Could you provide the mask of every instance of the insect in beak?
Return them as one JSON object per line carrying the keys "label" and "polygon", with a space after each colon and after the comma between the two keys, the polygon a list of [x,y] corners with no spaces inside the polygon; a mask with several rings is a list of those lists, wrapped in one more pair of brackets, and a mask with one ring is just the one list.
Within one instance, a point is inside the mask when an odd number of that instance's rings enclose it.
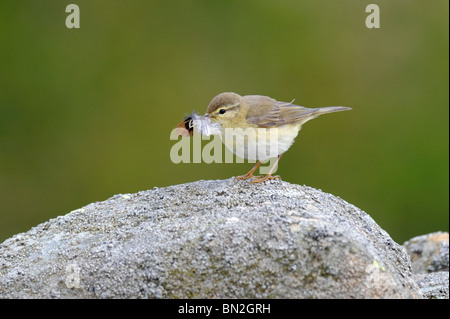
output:
{"label": "insect in beak", "polygon": [[186,136],[193,136],[194,127],[203,135],[208,136],[221,133],[220,127],[220,123],[211,123],[211,115],[198,116],[195,112],[185,117],[183,121],[176,126],[179,128],[177,133],[183,137]]}
{"label": "insect in beak", "polygon": [[191,116],[186,116],[183,121],[176,125],[176,126],[178,129],[177,133],[183,137],[188,136],[193,136],[193,120]]}

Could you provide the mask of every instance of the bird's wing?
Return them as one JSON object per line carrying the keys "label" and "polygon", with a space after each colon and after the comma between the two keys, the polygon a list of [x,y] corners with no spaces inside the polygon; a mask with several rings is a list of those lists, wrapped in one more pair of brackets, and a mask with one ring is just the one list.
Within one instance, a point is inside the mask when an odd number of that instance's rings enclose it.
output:
{"label": "bird's wing", "polygon": [[246,100],[249,105],[249,111],[247,115],[247,121],[252,124],[265,128],[276,127],[286,124],[298,122],[305,122],[317,116],[316,113],[318,109],[313,109],[300,106],[290,103],[277,101],[269,97],[261,96],[245,96]]}

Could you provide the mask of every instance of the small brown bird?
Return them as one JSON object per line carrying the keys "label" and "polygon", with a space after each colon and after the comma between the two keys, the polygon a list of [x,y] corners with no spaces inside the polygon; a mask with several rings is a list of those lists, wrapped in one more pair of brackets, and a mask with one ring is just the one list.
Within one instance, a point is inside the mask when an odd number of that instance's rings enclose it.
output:
{"label": "small brown bird", "polygon": [[[251,183],[260,183],[272,179],[279,178],[279,176],[272,176],[273,171],[282,155],[289,149],[302,126],[306,122],[323,114],[342,111],[351,110],[349,107],[337,106],[318,108],[308,108],[285,102],[281,102],[267,96],[253,95],[241,96],[232,92],[225,92],[214,97],[207,107],[205,116],[209,117],[212,123],[220,123],[222,128],[222,140],[227,148],[240,157],[258,161],[256,165],[246,174],[235,178],[242,179],[256,178]],[[274,156],[278,158],[266,176],[252,176],[262,162]],[[275,146],[276,149],[269,152],[250,152],[258,148],[263,141],[265,145]],[[269,140],[270,136],[267,132],[276,129],[276,144]],[[227,139],[225,133],[226,129],[231,129],[236,138]],[[260,128],[270,129],[268,131],[258,130]]]}
{"label": "small brown bird", "polygon": [[[200,127],[199,131],[208,135],[220,133],[223,144],[240,158],[258,161],[256,165],[246,174],[235,178],[240,179],[247,179],[254,178],[253,183],[261,183],[271,179],[276,179],[281,177],[272,175],[283,153],[290,148],[304,123],[323,114],[342,111],[351,110],[349,107],[337,106],[318,108],[308,108],[285,102],[281,102],[267,96],[255,95],[241,96],[232,92],[226,92],[215,96],[209,104],[204,117],[193,113],[176,126],[181,129],[181,135],[191,135],[196,122]],[[253,174],[262,162],[271,158],[277,158],[271,169],[266,176],[254,176]]]}

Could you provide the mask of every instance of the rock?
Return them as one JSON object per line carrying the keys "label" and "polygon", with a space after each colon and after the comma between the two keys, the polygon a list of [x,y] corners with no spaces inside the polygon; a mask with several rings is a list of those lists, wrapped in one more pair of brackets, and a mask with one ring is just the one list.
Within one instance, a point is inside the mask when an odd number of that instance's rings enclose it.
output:
{"label": "rock", "polygon": [[404,248],[393,241],[387,233],[377,225],[370,216],[356,207],[337,197],[312,188],[274,180],[261,185],[230,179],[213,181],[202,181],[139,192],[135,194],[117,195],[105,201],[91,204],[39,225],[27,232],[13,236],[0,245],[0,298],[422,298],[421,291],[412,278],[410,260]]}
{"label": "rock", "polygon": [[449,234],[445,232],[436,232],[429,234],[415,237],[411,239],[403,244],[411,258],[413,271],[413,277],[418,284],[425,298],[432,299],[449,299]]}
{"label": "rock", "polygon": [[432,299],[449,299],[449,271],[440,271],[427,274],[420,274],[412,275],[418,284],[425,298]]}
{"label": "rock", "polygon": [[411,257],[413,273],[418,274],[427,273],[446,270],[449,271],[449,234],[445,232],[437,232],[429,234],[415,237],[404,243],[403,245]]}

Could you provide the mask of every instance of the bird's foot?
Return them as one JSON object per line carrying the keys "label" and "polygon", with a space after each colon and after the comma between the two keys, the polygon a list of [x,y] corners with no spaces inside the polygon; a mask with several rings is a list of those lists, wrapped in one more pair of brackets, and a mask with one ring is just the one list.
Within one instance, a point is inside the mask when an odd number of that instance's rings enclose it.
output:
{"label": "bird's foot", "polygon": [[254,176],[256,179],[251,182],[254,183],[263,183],[269,180],[278,179],[282,180],[280,179],[282,178],[278,175],[273,176],[270,174],[265,175],[267,176]]}
{"label": "bird's foot", "polygon": [[255,176],[251,173],[249,173],[239,176],[234,177],[238,180],[245,180],[257,177]]}

